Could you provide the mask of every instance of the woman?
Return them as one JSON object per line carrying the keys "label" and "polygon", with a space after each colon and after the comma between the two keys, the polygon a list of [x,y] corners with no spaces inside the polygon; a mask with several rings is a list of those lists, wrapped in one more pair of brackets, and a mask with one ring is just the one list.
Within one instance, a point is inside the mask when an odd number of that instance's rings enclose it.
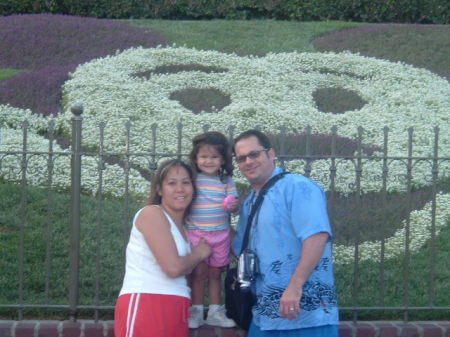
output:
{"label": "woman", "polygon": [[188,336],[188,316],[190,301],[190,292],[184,275],[189,274],[196,265],[211,254],[211,248],[202,240],[196,247],[190,247],[184,228],[184,220],[192,201],[194,192],[192,171],[189,166],[180,160],[170,160],[163,163],[157,171],[152,182],[150,199],[149,204],[137,212],[134,218],[130,237],[126,252],[126,269],[123,285],[116,305],[115,316],[115,337],[145,337],[152,336],[159,337]]}

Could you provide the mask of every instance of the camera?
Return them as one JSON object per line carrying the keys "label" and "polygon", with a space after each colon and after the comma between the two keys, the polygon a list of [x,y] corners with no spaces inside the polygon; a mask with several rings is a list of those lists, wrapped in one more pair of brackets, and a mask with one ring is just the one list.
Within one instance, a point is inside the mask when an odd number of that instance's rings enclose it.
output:
{"label": "camera", "polygon": [[250,289],[251,282],[255,279],[259,271],[258,260],[256,254],[251,249],[247,249],[239,256],[238,265],[238,282],[239,280],[241,290],[246,291]]}

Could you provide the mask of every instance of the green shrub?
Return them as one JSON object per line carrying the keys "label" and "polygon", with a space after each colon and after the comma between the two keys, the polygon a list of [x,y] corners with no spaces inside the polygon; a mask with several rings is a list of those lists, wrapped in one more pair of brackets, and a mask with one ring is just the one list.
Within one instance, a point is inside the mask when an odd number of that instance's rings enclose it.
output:
{"label": "green shrub", "polygon": [[444,24],[450,22],[450,6],[447,0],[419,0],[415,1],[405,0],[301,0],[160,0],[148,0],[144,1],[132,0],[16,0],[3,0],[0,6],[0,15],[7,15],[15,13],[40,13],[44,12],[104,18],[141,18],[186,19],[212,19],[216,18],[239,19],[272,18],[271,19],[310,21],[317,20],[336,20],[376,22],[425,23]]}

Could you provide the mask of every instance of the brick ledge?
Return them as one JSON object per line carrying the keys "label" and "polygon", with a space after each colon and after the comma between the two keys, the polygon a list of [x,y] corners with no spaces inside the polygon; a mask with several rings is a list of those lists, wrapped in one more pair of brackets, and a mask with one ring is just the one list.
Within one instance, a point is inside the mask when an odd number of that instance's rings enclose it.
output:
{"label": "brick ledge", "polygon": [[[89,320],[80,320],[76,322],[64,321],[31,321],[26,320],[20,321],[10,321],[0,320],[0,337],[114,337],[113,325],[113,321],[102,321],[96,322]],[[450,337],[450,321],[433,321],[411,322],[406,323],[398,321],[361,321],[357,323],[342,321],[339,330],[339,337]],[[204,326],[199,329],[194,330],[190,330],[189,337],[245,337],[245,332],[237,329],[225,329],[209,326]]]}

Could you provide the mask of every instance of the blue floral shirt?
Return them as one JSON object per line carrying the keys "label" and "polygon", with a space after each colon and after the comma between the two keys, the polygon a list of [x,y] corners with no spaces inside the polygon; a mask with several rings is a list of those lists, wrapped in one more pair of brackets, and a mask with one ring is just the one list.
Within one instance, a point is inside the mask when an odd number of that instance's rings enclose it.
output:
{"label": "blue floral shirt", "polygon": [[[335,286],[334,283],[331,238],[332,234],[327,213],[326,198],[323,189],[315,182],[303,176],[295,174],[287,174],[268,191],[260,208],[253,219],[250,237],[250,248],[256,252],[259,260],[260,272],[252,286],[252,291],[256,294],[257,302],[253,309],[253,318],[255,323],[262,330],[274,330],[295,329],[327,325],[337,325],[339,320]],[[280,316],[279,307],[279,301],[291,278],[301,258],[301,251],[303,243],[307,238],[321,232],[328,232],[330,236],[321,259],[304,286],[300,305],[301,311],[299,316],[294,320],[289,320]],[[253,190],[243,203],[237,228],[237,234],[233,243],[233,248],[238,256],[241,249],[245,227],[252,203],[257,199]],[[282,172],[282,168],[275,168],[273,175]]]}

